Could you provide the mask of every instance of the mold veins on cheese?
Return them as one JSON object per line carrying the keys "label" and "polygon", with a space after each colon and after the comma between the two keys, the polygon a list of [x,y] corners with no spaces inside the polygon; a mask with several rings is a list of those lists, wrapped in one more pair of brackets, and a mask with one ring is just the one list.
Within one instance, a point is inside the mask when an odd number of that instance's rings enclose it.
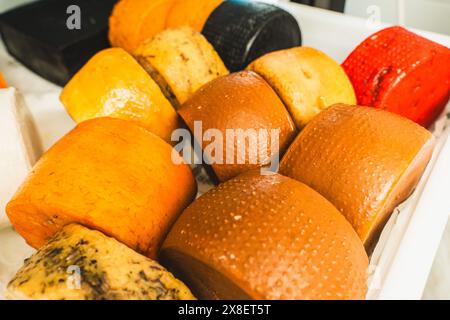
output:
{"label": "mold veins on cheese", "polygon": [[36,253],[28,259],[9,284],[7,294],[10,299],[93,300],[187,300],[195,299],[188,288],[156,262],[142,256],[127,247],[97,231],[93,231],[76,224],[72,224],[65,227],[60,231],[45,245]]}

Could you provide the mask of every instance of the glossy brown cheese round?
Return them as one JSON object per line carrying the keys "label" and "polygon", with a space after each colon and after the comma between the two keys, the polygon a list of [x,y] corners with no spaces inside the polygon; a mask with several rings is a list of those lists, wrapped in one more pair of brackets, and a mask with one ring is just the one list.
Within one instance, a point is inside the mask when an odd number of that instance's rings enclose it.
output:
{"label": "glossy brown cheese round", "polygon": [[[219,141],[224,142],[216,148],[223,153],[217,157],[217,153],[209,152],[216,159],[212,159],[205,151],[212,150],[211,137],[196,137],[204,152],[204,156],[212,167],[220,181],[225,181],[245,171],[270,163],[270,159],[279,151],[283,153],[294,138],[297,131],[292,119],[274,90],[267,84],[263,78],[251,71],[243,71],[218,78],[206,84],[190,97],[179,109],[179,113],[193,133],[195,133],[195,122],[201,124],[203,133],[211,129],[215,131],[210,131],[211,135],[215,132],[215,139],[219,135]],[[275,139],[278,139],[278,148],[272,148],[275,144]],[[262,138],[266,133],[268,139]]]}
{"label": "glossy brown cheese round", "polygon": [[338,208],[353,226],[368,249],[395,207],[409,196],[422,174],[432,154],[434,139],[427,130],[407,119],[391,113],[374,108],[343,105],[335,105],[321,113],[304,128],[286,153],[281,163],[280,172],[285,175],[307,184],[320,193]]}
{"label": "glossy brown cheese round", "polygon": [[312,189],[294,180],[277,174],[261,176],[259,170],[253,170],[234,178],[203,195],[184,211],[164,242],[160,254],[161,261],[190,287],[198,298],[211,299],[364,299],[366,290],[366,275],[368,259],[360,240],[351,226],[333,205]]}

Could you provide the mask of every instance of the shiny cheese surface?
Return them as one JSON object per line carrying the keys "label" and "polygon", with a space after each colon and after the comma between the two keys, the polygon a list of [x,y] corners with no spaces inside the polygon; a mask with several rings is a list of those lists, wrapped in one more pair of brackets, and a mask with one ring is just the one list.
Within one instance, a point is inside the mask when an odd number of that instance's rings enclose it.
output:
{"label": "shiny cheese surface", "polygon": [[[211,165],[220,181],[225,181],[237,175],[250,169],[259,167],[270,162],[270,157],[274,155],[271,149],[272,143],[271,130],[276,130],[279,148],[275,153],[285,151],[288,145],[295,138],[296,130],[293,121],[276,94],[266,82],[254,72],[244,71],[216,79],[203,86],[188,99],[179,110],[180,115],[191,130],[195,134],[195,122],[201,122],[203,132],[212,129],[218,131],[221,136],[217,137],[219,142],[217,145],[211,144],[214,139],[213,135],[207,139],[202,139],[202,148],[209,150],[213,156],[219,153],[210,151],[216,148],[221,151],[222,157],[216,157],[223,162],[216,161]],[[268,135],[266,141],[259,138],[259,130]],[[247,129],[248,136],[240,135],[238,130],[242,130],[244,134]],[[231,130],[232,136],[227,134],[227,130]],[[252,162],[251,155],[259,155],[254,157]]]}
{"label": "shiny cheese surface", "polygon": [[361,242],[351,226],[332,204],[309,187],[292,179],[279,175],[261,175],[257,169],[232,179],[203,195],[185,210],[174,226],[164,243],[161,252],[161,260],[183,280],[199,298],[220,299],[364,299],[366,288],[366,275],[368,259]]}
{"label": "shiny cheese surface", "polygon": [[[194,199],[196,192],[196,183],[190,169],[176,154],[172,154],[172,147],[155,135],[129,121],[110,118],[98,118],[81,123],[44,154],[7,206],[7,213],[15,229],[32,247],[39,248],[66,224],[76,222],[101,231],[143,254],[154,258],[161,242],[172,224],[185,207]],[[172,162],[172,157],[177,161],[182,164],[177,165]]]}
{"label": "shiny cheese surface", "polygon": [[100,233],[76,224],[72,224],[65,227],[36,253],[28,259],[9,284],[7,294],[10,299],[62,300],[188,300],[195,299],[188,288],[156,262],[142,256],[119,242]]}
{"label": "shiny cheese surface", "polygon": [[169,142],[172,131],[178,127],[178,117],[175,111],[158,86],[140,65],[135,61],[133,57],[120,48],[110,48],[97,53],[70,81],[64,88],[61,95],[61,100],[74,121],[81,122],[92,118],[108,116],[134,121]]}
{"label": "shiny cheese surface", "polygon": [[341,66],[330,57],[318,50],[307,47],[299,47],[290,49],[278,51],[267,54],[251,63],[247,69],[255,71],[263,77],[274,89],[282,99],[292,116],[297,126],[300,128],[304,127],[313,117],[333,104],[337,103],[356,104],[356,99],[354,90],[350,81]]}
{"label": "shiny cheese surface", "polygon": [[182,104],[196,91],[202,86],[220,76],[228,74],[228,71],[220,58],[214,49],[200,33],[189,27],[182,27],[174,29],[168,29],[156,35],[152,38],[142,43],[134,54],[137,59],[141,64],[160,86],[168,99],[177,107]]}
{"label": "shiny cheese surface", "polygon": [[450,49],[415,34],[401,27],[392,27],[383,30],[371,36],[358,46],[347,58],[343,65],[353,84],[358,98],[358,104],[375,107],[397,113],[410,119],[426,127],[430,126],[443,110],[450,96]]}
{"label": "shiny cheese surface", "polygon": [[368,249],[394,208],[412,192],[431,156],[434,140],[430,132],[409,120],[386,111],[365,107],[343,105],[339,104],[331,107],[314,118],[301,132],[283,157],[280,168],[280,173],[305,183],[320,193],[338,208],[353,226]]}

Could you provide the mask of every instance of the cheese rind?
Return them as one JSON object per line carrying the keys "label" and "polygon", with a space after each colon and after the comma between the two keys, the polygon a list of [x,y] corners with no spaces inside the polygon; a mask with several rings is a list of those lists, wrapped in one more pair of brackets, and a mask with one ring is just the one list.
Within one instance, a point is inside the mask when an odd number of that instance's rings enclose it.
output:
{"label": "cheese rind", "polygon": [[280,173],[304,183],[316,190],[333,203],[354,227],[367,249],[371,248],[393,209],[411,194],[431,157],[434,145],[434,138],[430,132],[410,120],[389,112],[373,108],[338,104],[331,107],[319,114],[301,131],[284,156],[280,165]]}
{"label": "cheese rind", "polygon": [[178,128],[179,120],[175,110],[170,103],[164,96],[157,84],[135,60],[131,55],[119,48],[110,48],[97,53],[70,81],[64,88],[60,97],[62,102],[73,119],[78,123],[92,118],[109,116],[133,121],[159,136],[169,143],[172,131]]}
{"label": "cheese rind", "polygon": [[262,76],[274,89],[282,99],[284,103],[290,112],[298,128],[302,128],[313,118],[324,109],[336,103],[343,103],[352,105],[356,104],[356,97],[352,84],[341,66],[330,57],[318,50],[307,47],[299,47],[270,53],[252,62],[247,69],[254,71]]}
{"label": "cheese rind", "polygon": [[257,169],[238,176],[207,192],[186,209],[177,221],[163,244],[160,255],[162,262],[188,285],[197,297],[204,299],[365,299],[368,259],[360,240],[351,226],[332,204],[315,191],[305,185],[294,180],[277,174],[262,176]]}
{"label": "cheese rind", "polygon": [[195,299],[188,288],[160,265],[156,262],[140,255],[124,245],[96,231],[91,230],[76,224],[66,226],[35,254],[25,261],[24,265],[9,283],[7,295],[10,299],[63,300],[189,300]]}
{"label": "cheese rind", "polygon": [[160,86],[160,87],[172,104],[177,107],[184,103],[190,96],[202,86],[218,77],[229,74],[221,59],[213,48],[202,35],[193,29],[186,27],[174,29],[168,29],[156,35],[151,39],[142,43],[134,54],[137,59],[141,64]]}
{"label": "cheese rind", "polygon": [[0,89],[0,128],[1,132],[0,155],[0,171],[1,175],[0,192],[0,229],[10,224],[5,213],[5,207],[7,203],[16,191],[41,154],[42,150],[40,139],[35,127],[33,118],[26,105],[20,93],[14,88]]}
{"label": "cheese rind", "polygon": [[181,156],[173,152],[171,146],[155,135],[129,121],[111,118],[99,118],[83,122],[65,136],[44,154],[7,206],[7,213],[14,227],[32,247],[39,248],[66,224],[76,222],[101,231],[149,257],[155,257],[160,244],[171,225],[186,206],[194,199],[196,192],[196,182],[189,167],[182,160]]}

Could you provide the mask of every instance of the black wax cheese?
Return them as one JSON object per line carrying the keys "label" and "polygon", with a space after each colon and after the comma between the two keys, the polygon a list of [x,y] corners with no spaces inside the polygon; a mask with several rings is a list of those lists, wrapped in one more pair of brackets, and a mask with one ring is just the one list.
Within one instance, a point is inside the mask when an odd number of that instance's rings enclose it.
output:
{"label": "black wax cheese", "polygon": [[107,34],[108,28],[108,19],[117,0],[42,0],[10,10],[0,16],[0,28],[4,43],[9,53],[27,67],[44,78],[59,85],[64,85],[96,52],[109,46]]}
{"label": "black wax cheese", "polygon": [[224,2],[215,9],[208,18],[202,31],[204,35],[217,51],[230,71],[236,71],[244,69],[248,64],[257,58],[267,53],[278,50],[299,46],[301,45],[301,32],[297,21],[291,14],[273,5],[254,1],[236,0],[230,0]]}

